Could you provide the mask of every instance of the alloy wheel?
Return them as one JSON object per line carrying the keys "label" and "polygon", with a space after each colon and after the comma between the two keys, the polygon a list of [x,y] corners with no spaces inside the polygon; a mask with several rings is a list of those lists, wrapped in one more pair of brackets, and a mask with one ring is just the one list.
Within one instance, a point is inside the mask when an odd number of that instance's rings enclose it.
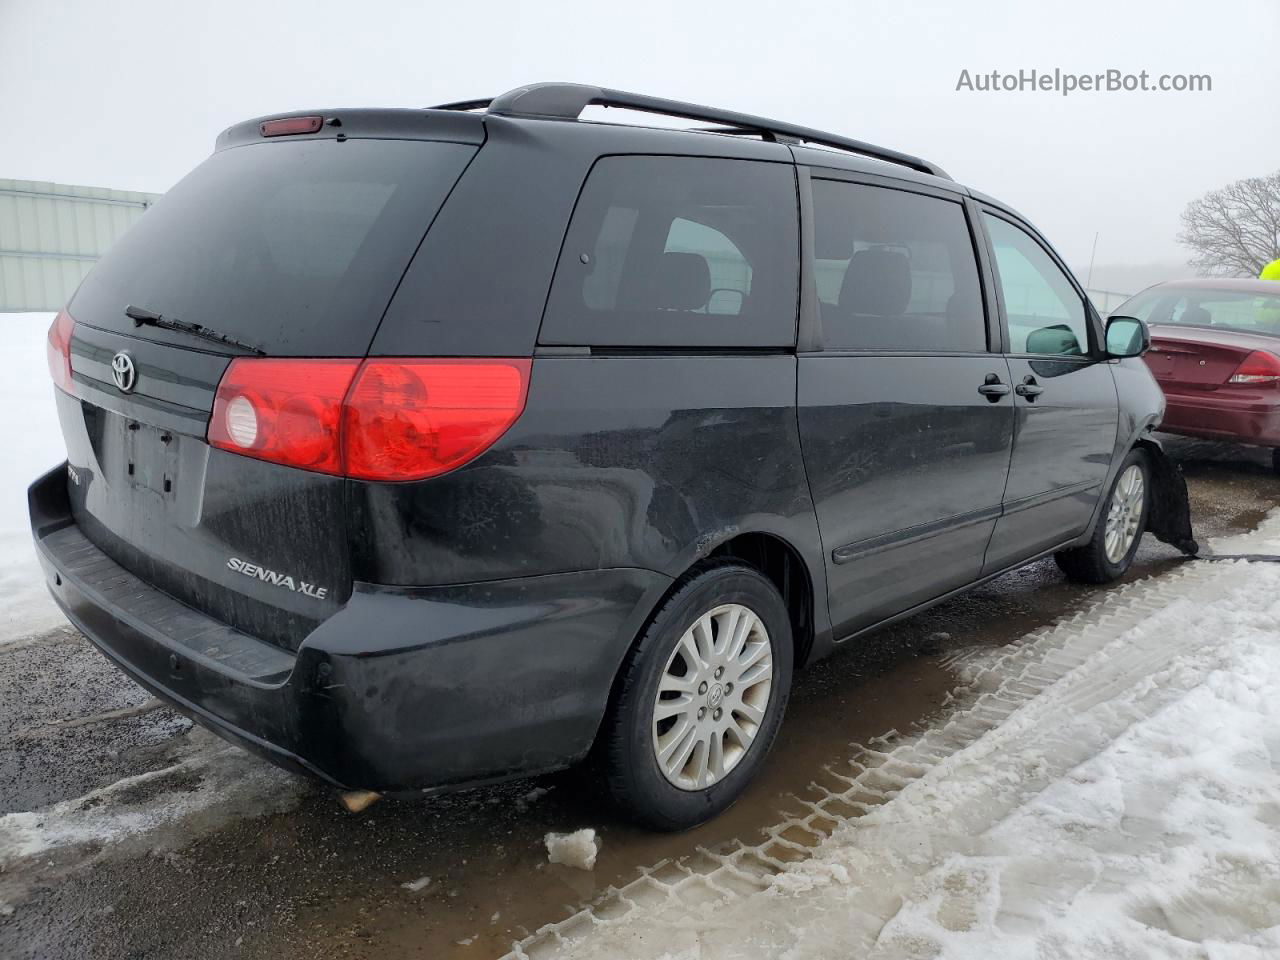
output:
{"label": "alloy wheel", "polygon": [[722,604],[703,614],[685,630],[669,658],[660,678],[652,716],[652,743],[658,765],[666,779],[676,787],[690,791],[704,789],[725,778],[743,758],[762,727],[770,701],[773,672],[773,653],[768,633],[759,615],[741,604]]}
{"label": "alloy wheel", "polygon": [[1145,483],[1142,468],[1137,464],[1131,464],[1123,472],[1115,485],[1108,510],[1104,538],[1105,555],[1110,563],[1117,564],[1123,560],[1138,535],[1145,499]]}

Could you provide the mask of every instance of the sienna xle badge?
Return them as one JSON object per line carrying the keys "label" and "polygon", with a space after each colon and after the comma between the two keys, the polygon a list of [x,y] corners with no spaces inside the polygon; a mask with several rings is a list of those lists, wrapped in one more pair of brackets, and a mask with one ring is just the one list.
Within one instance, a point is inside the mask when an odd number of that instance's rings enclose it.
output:
{"label": "sienna xle badge", "polygon": [[[1141,359],[1148,337],[1141,321],[1115,316],[1106,327],[1051,247],[1020,215],[915,157],[812,129],[706,107],[578,85],[545,84],[435,109],[313,111],[239,124],[95,266],[49,333],[49,360],[69,462],[32,485],[31,522],[52,593],[70,619],[126,673],[206,726],[268,759],[350,791],[410,795],[589,763],[626,813],[658,829],[682,829],[723,811],[761,767],[784,716],[793,672],[875,627],[1037,558],[1054,555],[1066,576],[1101,583],[1125,572],[1145,530],[1193,552],[1184,485],[1152,437],[1164,400]],[[580,122],[591,103],[708,122],[715,132]]]}

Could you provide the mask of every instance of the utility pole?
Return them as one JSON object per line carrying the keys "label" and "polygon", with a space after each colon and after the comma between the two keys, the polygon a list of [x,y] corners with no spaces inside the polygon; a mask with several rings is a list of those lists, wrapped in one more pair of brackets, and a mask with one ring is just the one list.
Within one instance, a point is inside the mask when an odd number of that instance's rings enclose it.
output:
{"label": "utility pole", "polygon": [[1099,232],[1095,232],[1095,238],[1094,238],[1086,283],[1087,288],[1092,288],[1092,273],[1098,240]]}

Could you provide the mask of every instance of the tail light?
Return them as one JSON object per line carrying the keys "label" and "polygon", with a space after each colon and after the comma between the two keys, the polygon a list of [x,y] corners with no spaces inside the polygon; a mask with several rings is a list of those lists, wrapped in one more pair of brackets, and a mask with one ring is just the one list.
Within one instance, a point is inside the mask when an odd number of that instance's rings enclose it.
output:
{"label": "tail light", "polygon": [[70,341],[75,321],[65,309],[57,314],[49,330],[47,340],[47,359],[50,375],[55,386],[69,393],[74,392],[72,379],[70,357]]}
{"label": "tail light", "polygon": [[525,403],[531,360],[436,359],[432,360],[366,360],[347,399],[344,415],[344,451],[348,476],[372,480],[414,480],[438,475],[470,461],[494,443],[519,418]]}
{"label": "tail light", "polygon": [[342,474],[340,434],[342,403],[360,363],[356,360],[280,359],[237,358],[231,362],[218,386],[207,436],[212,446],[256,458],[328,474]]}
{"label": "tail light", "polygon": [[1226,382],[1233,384],[1261,384],[1274,383],[1280,381],[1280,357],[1265,351],[1255,351],[1250,353]]}
{"label": "tail light", "polygon": [[531,364],[529,359],[393,359],[345,360],[239,358],[232,361],[219,384],[208,431],[209,444],[231,452],[317,472],[385,482],[416,480],[439,475],[470,461],[490,447],[519,417],[525,405]]}

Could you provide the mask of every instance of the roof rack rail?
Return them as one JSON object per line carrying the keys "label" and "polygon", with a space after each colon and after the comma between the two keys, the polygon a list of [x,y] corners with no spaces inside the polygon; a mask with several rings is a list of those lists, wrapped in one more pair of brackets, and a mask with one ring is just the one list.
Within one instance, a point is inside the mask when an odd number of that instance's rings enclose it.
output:
{"label": "roof rack rail", "polygon": [[872,144],[811,128],[742,113],[673,100],[581,84],[565,83],[538,83],[511,90],[491,100],[473,100],[441,105],[435,109],[471,110],[485,108],[491,113],[507,116],[555,119],[577,119],[588,105],[600,105],[712,123],[719,126],[708,132],[756,132],[770,139],[812,143],[882,160],[945,179],[952,179],[939,166],[921,158]]}
{"label": "roof rack rail", "polygon": [[459,111],[468,111],[488,108],[492,101],[492,98],[484,98],[460,101],[436,105],[428,109]]}

